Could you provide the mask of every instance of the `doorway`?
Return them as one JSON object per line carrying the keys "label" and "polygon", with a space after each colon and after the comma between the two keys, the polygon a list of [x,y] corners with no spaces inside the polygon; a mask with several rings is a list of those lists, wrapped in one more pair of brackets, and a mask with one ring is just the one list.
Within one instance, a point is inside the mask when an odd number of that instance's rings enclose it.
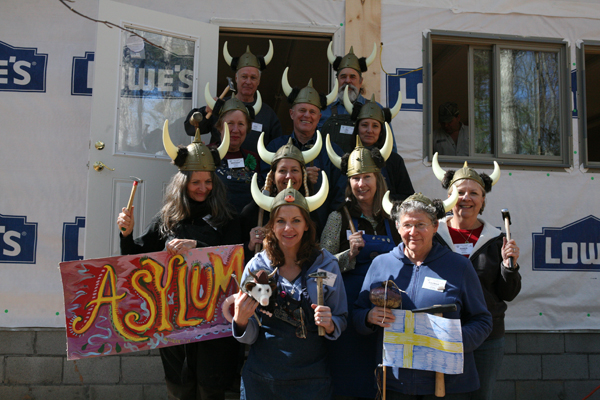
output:
{"label": "doorway", "polygon": [[327,58],[327,48],[332,38],[332,34],[324,33],[313,33],[290,31],[258,30],[227,28],[221,28],[219,34],[219,50],[217,84],[216,96],[220,95],[227,84],[227,77],[234,79],[234,73],[222,56],[223,45],[227,40],[229,53],[234,57],[241,56],[246,50],[246,46],[250,46],[251,52],[256,55],[265,55],[268,50],[268,40],[273,41],[274,55],[270,63],[262,74],[259,89],[262,97],[262,101],[272,107],[281,122],[283,135],[288,135],[292,133],[293,127],[289,114],[290,105],[282,90],[281,79],[284,69],[289,66],[288,80],[291,86],[302,88],[308,84],[309,79],[313,78],[313,87],[319,92],[328,94],[330,90],[331,67]]}

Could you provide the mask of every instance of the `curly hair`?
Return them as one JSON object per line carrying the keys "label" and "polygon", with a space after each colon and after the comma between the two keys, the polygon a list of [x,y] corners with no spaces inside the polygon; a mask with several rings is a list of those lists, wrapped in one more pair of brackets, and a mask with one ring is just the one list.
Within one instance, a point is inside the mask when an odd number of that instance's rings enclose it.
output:
{"label": "curly hair", "polygon": [[[315,249],[321,249],[316,239],[316,226],[310,217],[310,215],[303,209],[298,207],[309,229],[303,233],[300,246],[296,256],[296,265],[301,266],[308,260]],[[273,266],[282,266],[285,262],[284,254],[279,245],[279,242],[274,232],[273,227],[277,218],[278,213],[281,208],[280,206],[274,211],[272,211],[269,221],[265,226],[265,251]]]}
{"label": "curly hair", "polygon": [[394,206],[392,212],[392,217],[397,224],[400,224],[400,218],[404,215],[415,212],[423,212],[429,217],[434,227],[438,227],[438,220],[444,218],[445,214],[443,202],[439,199],[432,200],[433,205],[428,205],[420,201],[412,200],[405,201],[401,203],[398,202],[394,202]]}
{"label": "curly hair", "polygon": [[[195,171],[178,171],[171,179],[167,187],[163,202],[163,206],[159,212],[161,219],[159,232],[160,231],[161,236],[166,237],[174,232],[179,223],[191,215],[190,199],[187,193],[187,186],[192,176]],[[233,218],[233,212],[228,204],[226,197],[226,190],[225,186],[213,171],[210,174],[213,186],[211,191],[205,200],[210,208],[211,212],[211,224],[218,227],[222,226]]]}

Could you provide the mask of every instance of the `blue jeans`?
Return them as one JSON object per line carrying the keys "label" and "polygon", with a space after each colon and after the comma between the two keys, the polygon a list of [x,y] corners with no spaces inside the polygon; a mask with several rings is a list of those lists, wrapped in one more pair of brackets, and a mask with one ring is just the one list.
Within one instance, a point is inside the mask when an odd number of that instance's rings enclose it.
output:
{"label": "blue jeans", "polygon": [[501,368],[504,353],[505,343],[505,337],[486,340],[479,348],[474,351],[474,356],[481,387],[476,391],[472,393],[471,400],[492,400],[493,396],[493,391],[497,377]]}

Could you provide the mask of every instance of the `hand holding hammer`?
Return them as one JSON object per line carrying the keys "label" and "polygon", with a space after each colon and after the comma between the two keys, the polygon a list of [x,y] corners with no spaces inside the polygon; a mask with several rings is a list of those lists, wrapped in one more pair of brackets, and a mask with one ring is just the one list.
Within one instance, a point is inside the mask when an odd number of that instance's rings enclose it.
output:
{"label": "hand holding hammer", "polygon": [[[319,271],[309,275],[310,278],[315,278],[317,282],[317,296],[318,298],[317,307],[312,307],[316,309],[319,306],[324,306],[323,279],[327,278],[327,273]],[[326,336],[326,330],[324,326],[318,324],[318,332],[319,336]],[[321,321],[326,322],[332,323],[331,319],[331,315],[329,312],[329,321]],[[317,317],[317,312],[314,317]],[[325,315],[325,320],[327,317]]]}
{"label": "hand holding hammer", "polygon": [[127,205],[118,216],[117,223],[123,235],[124,236],[128,236],[131,232],[134,224],[132,211],[134,198],[136,193],[137,187],[139,183],[143,182],[143,180],[132,176],[131,179],[133,179],[133,184],[128,203]]}
{"label": "hand holding hammer", "polygon": [[505,223],[506,235],[506,242],[503,247],[503,259],[506,259],[505,254],[512,254],[508,257],[509,265],[508,270],[516,270],[515,263],[519,253],[519,249],[511,238],[510,228],[511,222],[510,214],[508,209],[502,209],[501,211],[503,219]]}

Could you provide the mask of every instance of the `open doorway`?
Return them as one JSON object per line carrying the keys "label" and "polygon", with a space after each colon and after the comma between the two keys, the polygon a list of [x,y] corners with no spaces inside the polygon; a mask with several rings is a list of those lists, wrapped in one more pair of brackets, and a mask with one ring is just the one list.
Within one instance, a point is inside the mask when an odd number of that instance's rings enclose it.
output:
{"label": "open doorway", "polygon": [[234,73],[221,54],[224,42],[227,41],[229,53],[234,57],[242,55],[246,50],[246,46],[250,46],[251,52],[256,55],[265,55],[268,50],[268,39],[272,40],[274,49],[274,55],[270,63],[262,74],[259,89],[262,97],[262,101],[272,107],[281,122],[283,135],[291,134],[293,128],[289,113],[290,106],[281,87],[281,77],[286,67],[290,68],[288,76],[289,83],[293,87],[305,87],[311,77],[313,81],[313,86],[318,92],[329,93],[330,89],[330,65],[327,59],[327,47],[332,39],[332,34],[324,33],[314,33],[286,31],[260,30],[221,28],[219,34],[218,87],[215,93],[220,94],[227,84],[227,77],[234,79]]}

